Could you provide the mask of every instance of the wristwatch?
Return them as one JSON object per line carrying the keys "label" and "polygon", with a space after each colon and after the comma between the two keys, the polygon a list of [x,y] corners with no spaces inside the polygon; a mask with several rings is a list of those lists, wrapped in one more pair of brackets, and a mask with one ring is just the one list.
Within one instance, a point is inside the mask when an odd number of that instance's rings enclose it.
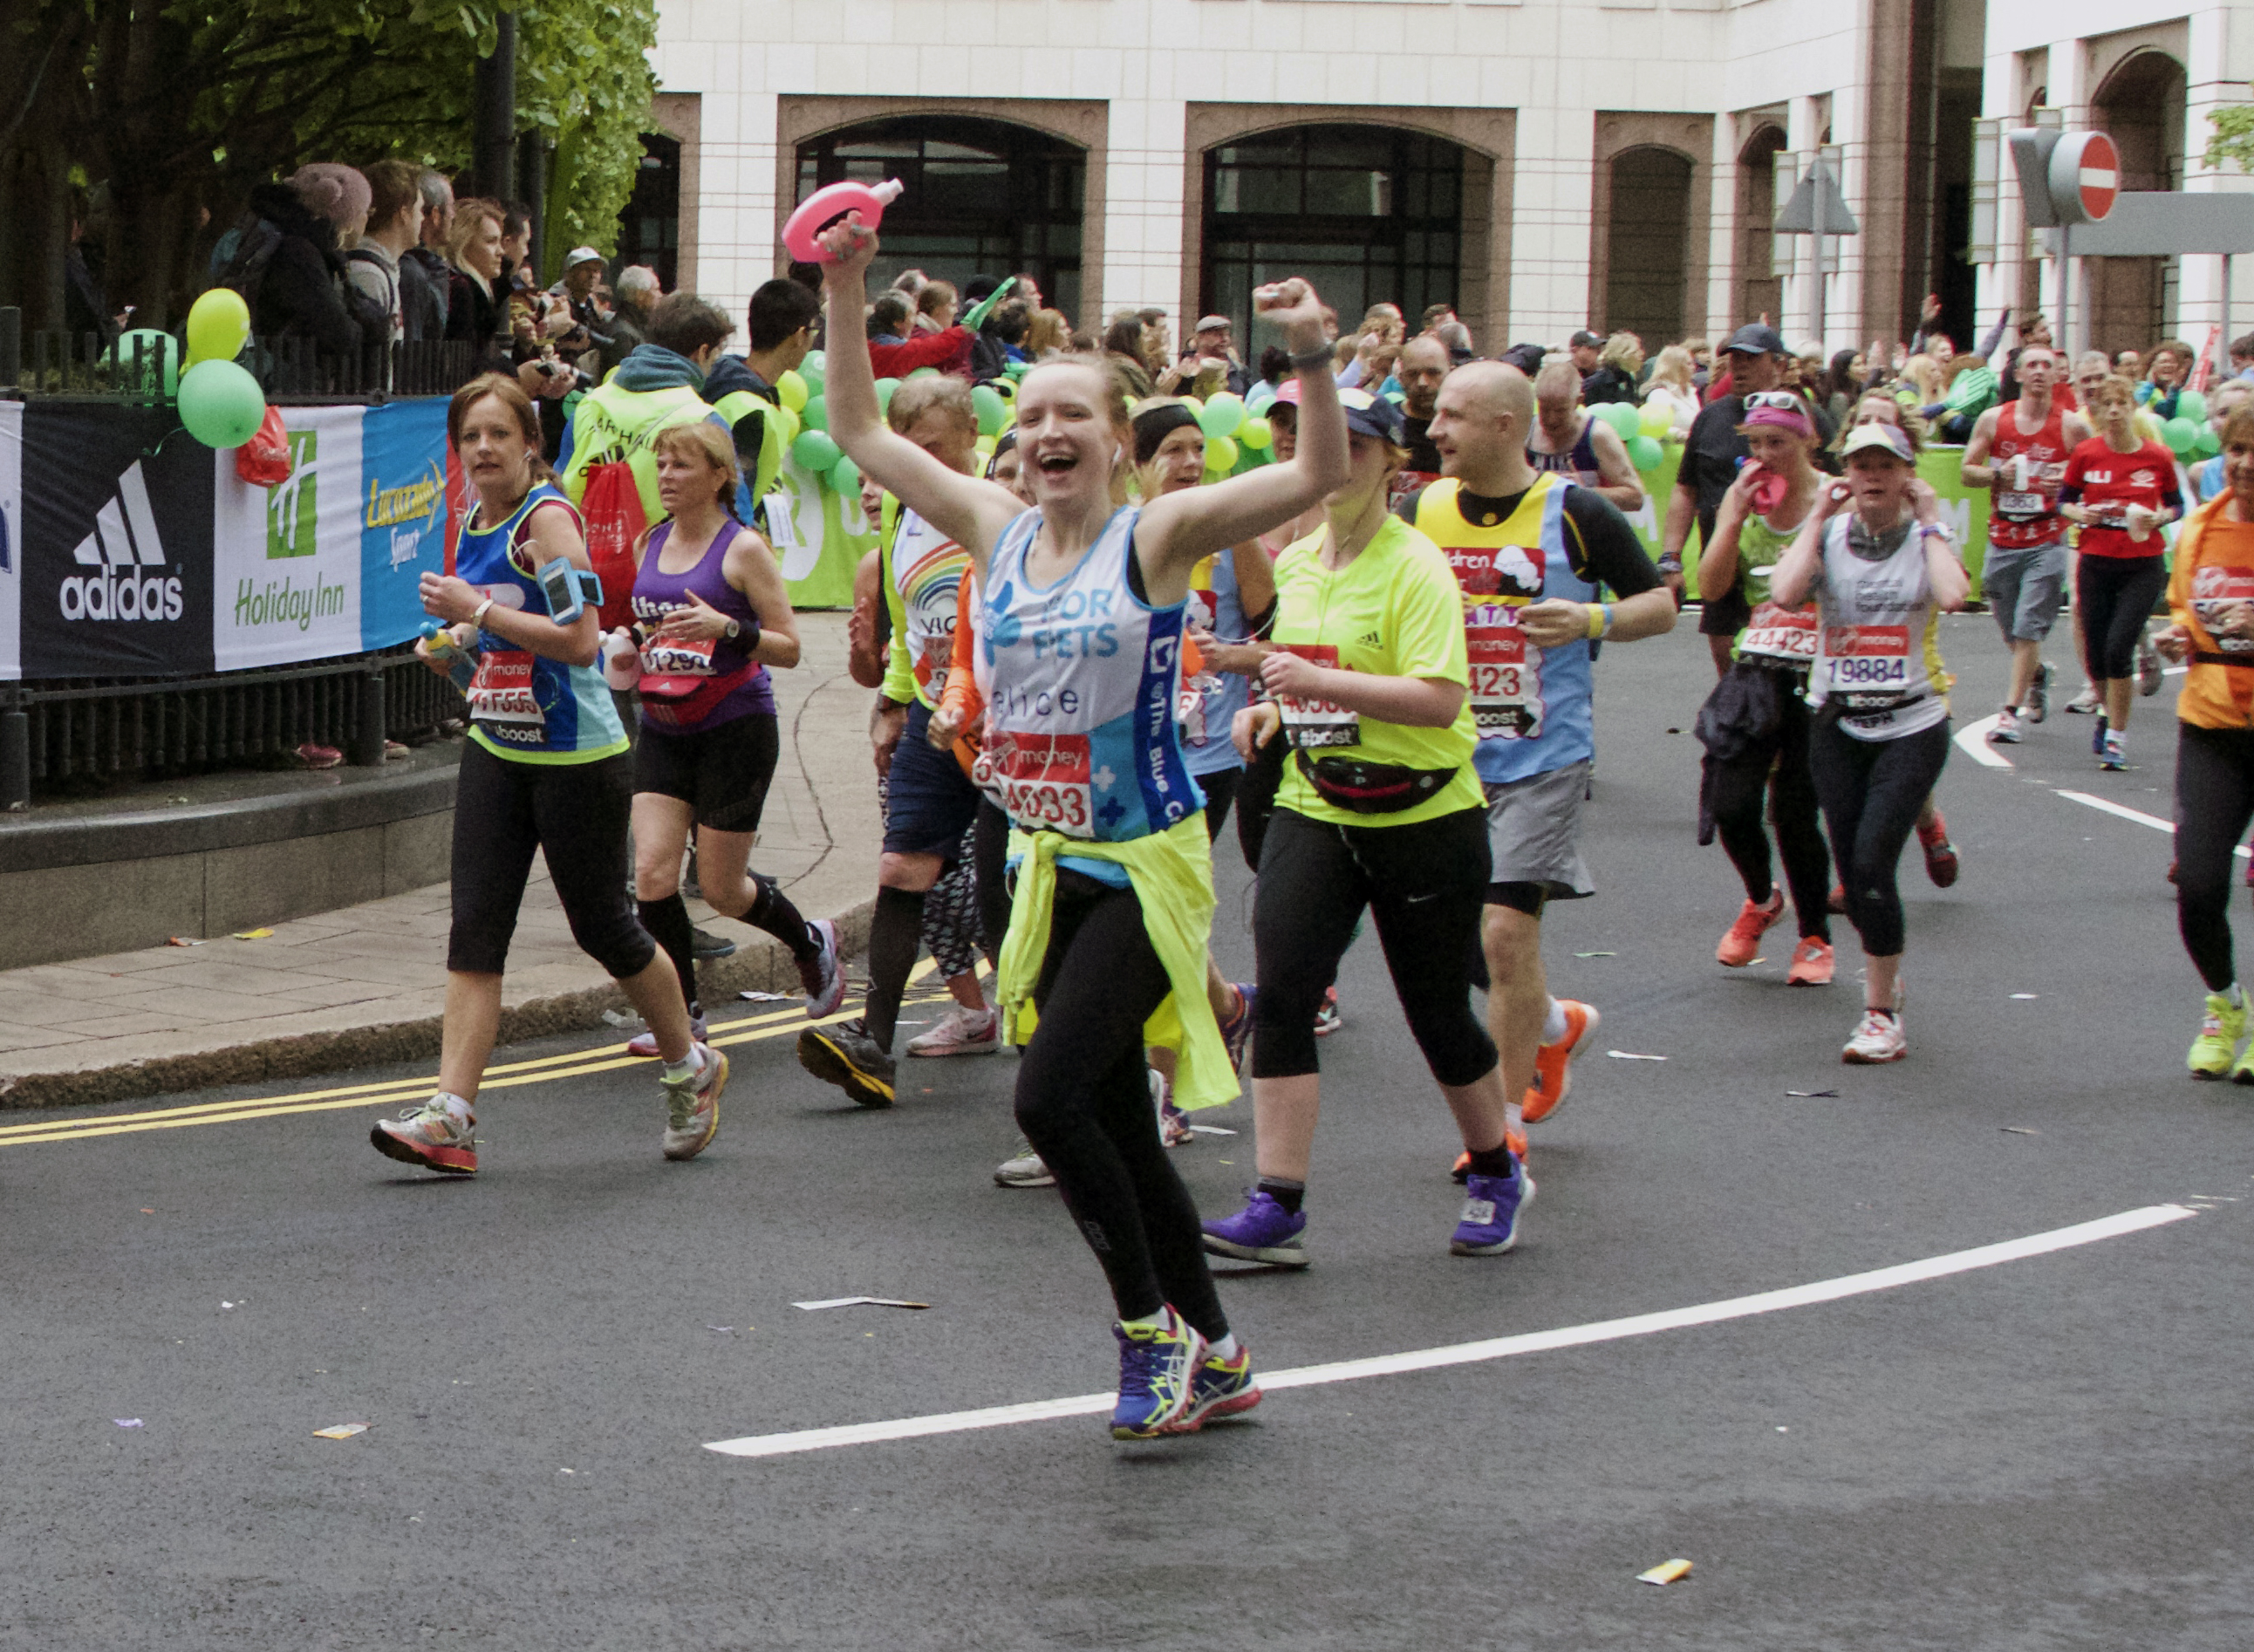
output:
{"label": "wristwatch", "polygon": [[739,639],[741,629],[740,622],[732,617],[726,621],[724,634],[725,639],[732,641]]}

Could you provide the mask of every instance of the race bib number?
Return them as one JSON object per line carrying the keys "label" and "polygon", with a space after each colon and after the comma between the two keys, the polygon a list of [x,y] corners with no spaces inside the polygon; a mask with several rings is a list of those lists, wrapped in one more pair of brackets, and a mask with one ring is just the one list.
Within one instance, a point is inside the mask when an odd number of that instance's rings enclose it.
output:
{"label": "race bib number", "polygon": [[640,651],[644,674],[653,676],[697,676],[708,677],[716,675],[714,662],[714,640],[658,640],[654,638],[643,643]]}
{"label": "race bib number", "polygon": [[2025,520],[2047,514],[2049,508],[2045,495],[2038,492],[2006,491],[1997,495],[1997,514],[2007,518]]}
{"label": "race bib number", "polygon": [[1545,710],[1541,690],[1541,650],[1530,647],[1516,623],[1474,624],[1466,629],[1469,696],[1480,739],[1539,738]]}
{"label": "race bib number", "polygon": [[[1359,715],[1327,701],[1286,695],[1278,696],[1286,740],[1294,749],[1312,750],[1346,746],[1359,744]],[[1326,668],[1338,668],[1339,660],[1337,647],[1327,644],[1285,644],[1284,650]]]}
{"label": "race bib number", "polygon": [[2221,636],[2218,630],[2231,609],[2242,604],[2254,603],[2254,570],[2208,564],[2198,567],[2193,574],[2192,608],[2215,643],[2216,650],[2222,654],[2254,657],[2254,639]]}
{"label": "race bib number", "polygon": [[1740,654],[1780,658],[1804,665],[1815,660],[1818,652],[1818,626],[1815,613],[1808,609],[1796,610],[1765,602],[1755,610],[1740,640]]}
{"label": "race bib number", "polygon": [[537,746],[545,738],[545,718],[534,690],[534,655],[522,650],[492,650],[482,654],[466,696],[472,718],[494,738],[511,744]]}
{"label": "race bib number", "polygon": [[1847,693],[1900,693],[1908,690],[1909,674],[1909,639],[1907,626],[1866,626],[1826,628],[1823,633],[1823,687],[1828,690]]}
{"label": "race bib number", "polygon": [[984,747],[974,766],[973,781],[998,792],[1004,809],[1017,824],[1028,830],[1051,830],[1070,836],[1095,838],[1089,741],[1086,734],[1045,737],[1004,736]]}

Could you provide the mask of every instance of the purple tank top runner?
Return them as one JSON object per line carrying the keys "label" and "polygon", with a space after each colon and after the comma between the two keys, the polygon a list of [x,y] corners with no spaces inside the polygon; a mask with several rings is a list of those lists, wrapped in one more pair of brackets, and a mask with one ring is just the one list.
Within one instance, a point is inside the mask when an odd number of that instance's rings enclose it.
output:
{"label": "purple tank top runner", "polygon": [[[663,572],[659,563],[674,523],[666,521],[652,530],[633,592],[633,612],[637,622],[651,627],[676,608],[688,606],[690,592],[727,616],[751,625],[756,616],[748,598],[725,581],[723,568],[725,549],[733,539],[734,523],[727,522],[692,570],[678,574]],[[748,677],[724,697],[710,714],[691,723],[659,729],[662,733],[696,733],[753,713],[774,714],[776,708],[767,668],[755,665]],[[744,667],[749,657],[739,645],[723,638],[711,645],[710,675],[725,676]],[[652,726],[645,712],[642,720],[645,729]],[[679,669],[677,662],[668,660],[667,665]],[[645,666],[650,664],[645,643]]]}

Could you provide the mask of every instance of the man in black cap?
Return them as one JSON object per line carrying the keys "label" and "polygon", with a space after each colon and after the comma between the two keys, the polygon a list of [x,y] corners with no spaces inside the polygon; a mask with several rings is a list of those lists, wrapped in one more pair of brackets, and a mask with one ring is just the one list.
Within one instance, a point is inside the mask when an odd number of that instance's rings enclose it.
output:
{"label": "man in black cap", "polygon": [[1600,354],[1605,341],[1604,335],[1585,329],[1574,332],[1569,341],[1569,352],[1574,367],[1585,380],[1597,370],[1600,363]]}
{"label": "man in black cap", "polygon": [[[1717,512],[1748,450],[1738,429],[1745,422],[1746,397],[1776,388],[1787,349],[1775,330],[1758,322],[1739,328],[1723,346],[1732,391],[1709,402],[1696,417],[1683,448],[1676,487],[1670,500],[1658,566],[1667,584],[1680,600],[1684,589],[1684,555],[1694,519],[1698,528],[1702,548],[1712,541]],[[1728,669],[1730,636],[1710,639],[1720,674]]]}

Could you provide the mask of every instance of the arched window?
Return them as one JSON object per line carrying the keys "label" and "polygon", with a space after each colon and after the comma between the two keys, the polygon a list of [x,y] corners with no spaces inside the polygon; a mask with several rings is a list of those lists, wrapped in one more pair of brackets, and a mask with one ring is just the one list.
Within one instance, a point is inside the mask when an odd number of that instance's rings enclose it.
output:
{"label": "arched window", "polygon": [[1217,145],[1205,153],[1200,308],[1233,318],[1237,340],[1251,340],[1251,292],[1261,284],[1294,274],[1306,275],[1350,328],[1371,303],[1396,302],[1412,324],[1427,305],[1459,302],[1466,150],[1446,140],[1391,128],[1315,124],[1264,133]]}
{"label": "arched window", "polygon": [[808,140],[798,145],[798,200],[834,181],[900,178],[906,192],[885,212],[880,256],[871,272],[872,288],[913,267],[959,285],[972,274],[1032,274],[1040,284],[1044,304],[1074,318],[1079,314],[1085,170],[1085,151],[1066,140],[1013,123],[967,116],[916,115],[862,123]]}
{"label": "arched window", "polygon": [[1605,313],[1606,330],[1634,332],[1651,353],[1686,337],[1687,283],[1692,160],[1675,150],[1641,145],[1623,151],[1611,160]]}
{"label": "arched window", "polygon": [[[2124,191],[2168,191],[2180,188],[2183,178],[2187,76],[2184,66],[2166,52],[2143,50],[2127,58],[2108,75],[2091,102],[2093,124],[2113,137],[2123,162],[2120,186]],[[2142,351],[2170,334],[2176,309],[2177,261],[2173,256],[2089,259],[2090,342],[2110,353],[2132,348]]]}

